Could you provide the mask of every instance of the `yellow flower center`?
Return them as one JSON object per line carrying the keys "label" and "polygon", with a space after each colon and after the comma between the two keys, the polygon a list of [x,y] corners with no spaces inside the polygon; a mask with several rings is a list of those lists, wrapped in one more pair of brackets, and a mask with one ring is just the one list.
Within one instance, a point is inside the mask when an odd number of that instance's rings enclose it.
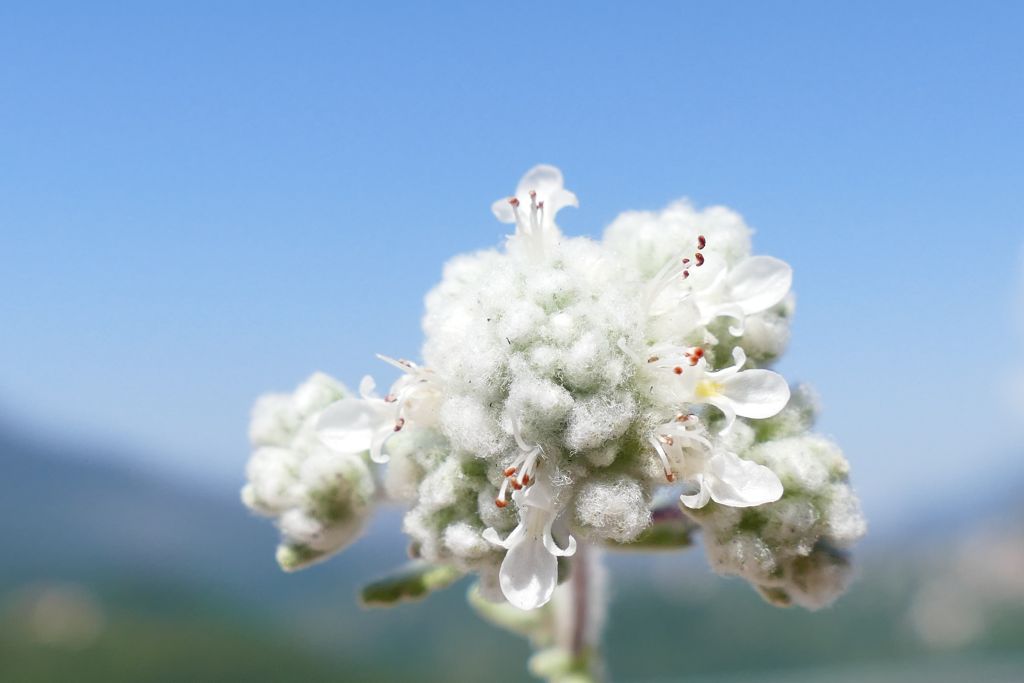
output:
{"label": "yellow flower center", "polygon": [[710,380],[701,380],[696,387],[696,393],[699,398],[709,398],[720,394],[723,387],[721,383]]}

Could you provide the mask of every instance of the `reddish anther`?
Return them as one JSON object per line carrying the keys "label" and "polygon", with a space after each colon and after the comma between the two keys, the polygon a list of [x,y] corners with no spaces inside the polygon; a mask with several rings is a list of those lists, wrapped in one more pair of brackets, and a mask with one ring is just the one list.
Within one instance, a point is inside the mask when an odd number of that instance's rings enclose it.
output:
{"label": "reddish anther", "polygon": [[508,504],[506,500],[500,499],[496,499],[495,501],[495,505],[499,508],[505,508]]}
{"label": "reddish anther", "polygon": [[702,253],[699,252],[695,254],[696,264],[698,267],[703,265],[705,261],[705,259]]}
{"label": "reddish anther", "polygon": [[677,375],[681,375],[683,372],[683,368],[679,366],[676,366],[673,370],[673,372]]}
{"label": "reddish anther", "polygon": [[405,419],[400,417],[396,422],[394,428],[394,432],[400,432],[405,425]]}
{"label": "reddish anther", "polygon": [[529,484],[530,482],[530,477],[528,474],[524,474],[522,478],[522,483],[524,486]]}
{"label": "reddish anther", "polygon": [[519,198],[513,197],[508,200],[509,204],[514,208],[518,207],[520,203],[518,199]]}
{"label": "reddish anther", "polygon": [[517,469],[516,467],[508,467],[504,472],[504,476],[507,477],[513,476],[516,473]]}
{"label": "reddish anther", "polygon": [[701,249],[705,248],[707,242],[705,236],[701,235],[699,235],[697,241],[698,246],[698,250],[703,250]]}

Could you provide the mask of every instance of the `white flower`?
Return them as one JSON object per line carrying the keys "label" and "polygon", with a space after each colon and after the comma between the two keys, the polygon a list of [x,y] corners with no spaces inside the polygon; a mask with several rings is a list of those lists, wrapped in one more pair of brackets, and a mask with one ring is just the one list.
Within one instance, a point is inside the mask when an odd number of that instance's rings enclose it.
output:
{"label": "white flower", "polygon": [[769,468],[741,458],[727,451],[716,451],[709,440],[703,434],[699,420],[695,415],[680,415],[674,420],[660,426],[650,440],[664,467],[666,479],[670,482],[675,481],[677,474],[681,476],[689,493],[684,492],[680,500],[690,508],[701,508],[710,500],[732,507],[748,507],[775,501],[781,497],[783,488],[778,476]]}
{"label": "white flower", "polygon": [[774,257],[756,256],[747,258],[730,269],[722,258],[705,259],[707,240],[702,234],[697,241],[695,252],[669,262],[650,282],[645,293],[645,307],[650,316],[670,315],[675,319],[695,325],[706,325],[719,317],[729,317],[737,322],[729,331],[737,336],[742,334],[746,317],[768,310],[783,300],[790,290],[792,282],[792,269],[788,264]]}
{"label": "white flower", "polygon": [[720,433],[728,434],[737,416],[755,419],[762,419],[774,416],[783,409],[789,400],[790,390],[784,378],[777,373],[762,369],[740,370],[746,361],[746,354],[739,346],[733,349],[734,366],[718,371],[708,371],[703,348],[653,347],[646,365],[654,371],[648,373],[653,388],[657,388],[660,394],[679,404],[708,404],[718,408],[724,415],[726,421]]}
{"label": "white flower", "polygon": [[[706,436],[699,419],[696,415],[681,413],[673,420],[658,427],[654,436],[648,438],[661,460],[664,470],[666,481],[673,482],[676,478],[676,470],[681,468],[681,458],[686,450],[692,448],[699,448],[706,451],[712,448],[711,443]],[[669,453],[676,454],[680,456],[675,462]],[[666,452],[666,446],[671,450]]]}
{"label": "white flower", "polygon": [[319,418],[317,428],[320,439],[335,452],[354,454],[369,451],[373,462],[383,463],[389,461],[384,449],[386,441],[409,423],[427,427],[435,420],[440,403],[441,396],[434,373],[411,362],[378,356],[383,360],[401,369],[405,374],[395,382],[388,396],[382,398],[375,394],[375,383],[372,377],[366,375],[360,385],[360,398],[346,397],[330,405]]}
{"label": "white flower", "polygon": [[578,200],[575,194],[564,188],[564,179],[560,170],[553,166],[541,164],[531,169],[521,178],[514,196],[500,199],[493,203],[492,211],[500,222],[516,224],[516,237],[524,240],[533,256],[543,255],[547,247],[556,240],[559,233],[555,221],[555,215],[566,206],[578,207]]}
{"label": "white flower", "polygon": [[777,475],[765,466],[743,459],[732,453],[722,451],[703,457],[699,455],[684,458],[683,476],[693,493],[680,495],[680,500],[688,507],[696,509],[703,507],[711,500],[723,505],[734,507],[750,507],[777,501],[782,496],[783,487]]}
{"label": "white flower", "polygon": [[504,540],[500,539],[494,528],[487,528],[483,533],[483,539],[508,550],[499,570],[499,582],[503,594],[510,604],[520,609],[529,610],[542,606],[549,601],[557,583],[557,556],[572,556],[576,550],[576,540],[570,536],[566,548],[560,548],[553,539],[552,528],[560,511],[555,507],[551,481],[542,475],[530,485],[514,492],[513,498],[519,509],[520,523]]}
{"label": "white flower", "polygon": [[274,518],[282,533],[282,543],[278,551],[279,563],[288,571],[307,566],[341,550],[358,537],[370,512],[376,488],[374,479],[363,458],[358,455],[332,452],[317,438],[315,427],[321,410],[348,393],[340,383],[318,372],[290,394],[272,394],[261,398],[254,409],[250,433],[255,449],[247,466],[248,482],[242,492],[243,502],[254,511]]}
{"label": "white flower", "polygon": [[739,323],[730,329],[734,335],[742,334],[744,317],[768,310],[780,302],[789,292],[792,282],[792,269],[787,263],[771,256],[754,256],[746,259],[733,268],[720,270],[710,285],[694,294],[694,301],[700,313],[701,324],[706,324],[718,317],[731,317]]}
{"label": "white flower", "polygon": [[733,350],[734,366],[715,372],[706,372],[706,359],[702,358],[694,368],[699,376],[695,386],[695,402],[709,403],[719,409],[725,415],[725,424],[720,433],[727,433],[731,428],[737,416],[755,419],[769,418],[780,412],[790,400],[790,390],[784,378],[777,373],[764,369],[740,370],[746,361],[745,351],[736,346]]}

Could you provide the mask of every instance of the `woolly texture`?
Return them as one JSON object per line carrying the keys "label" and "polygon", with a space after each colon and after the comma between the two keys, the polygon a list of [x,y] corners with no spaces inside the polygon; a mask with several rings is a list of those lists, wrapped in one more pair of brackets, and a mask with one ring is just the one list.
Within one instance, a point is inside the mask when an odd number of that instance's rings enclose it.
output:
{"label": "woolly texture", "polygon": [[[254,454],[244,499],[253,508],[276,517],[289,545],[326,553],[348,542],[373,489],[365,458],[388,466],[381,479],[387,496],[410,505],[403,524],[418,558],[480,573],[482,594],[529,610],[547,603],[562,575],[560,560],[576,553],[577,539],[628,545],[652,523],[651,504],[657,490],[673,486],[682,507],[705,528],[710,559],[719,571],[743,575],[773,601],[818,606],[836,593],[843,574],[838,552],[863,534],[863,520],[846,480],[846,463],[833,444],[807,433],[813,411],[803,391],[791,402],[787,381],[766,367],[784,351],[794,307],[789,266],[776,258],[750,255],[750,230],[738,214],[721,206],[700,210],[681,200],[658,212],[627,212],[613,222],[602,241],[562,236],[554,220],[559,210],[578,204],[556,168],[541,165],[525,174],[514,196],[494,202],[494,216],[515,227],[504,248],[456,257],[445,266],[440,284],[426,297],[424,365],[381,357],[403,373],[384,397],[376,395],[372,379],[364,379],[358,398],[317,376],[314,388],[261,400],[253,423]],[[328,514],[323,500],[344,501],[344,515]]]}
{"label": "woolly texture", "polygon": [[754,444],[745,453],[745,457],[767,466],[781,478],[785,492],[779,501],[742,511],[715,505],[687,512],[705,529],[704,540],[712,566],[720,573],[741,576],[754,584],[766,599],[780,605],[796,604],[813,610],[831,604],[845,589],[850,578],[850,562],[846,552],[866,531],[866,523],[857,500],[848,482],[848,464],[837,446],[825,438],[804,432],[813,419],[814,408],[808,393],[802,390],[784,411],[761,427],[770,438]]}
{"label": "woolly texture", "polygon": [[283,538],[276,557],[284,569],[291,571],[319,561],[344,548],[357,538],[364,526],[375,490],[373,477],[362,456],[332,453],[317,437],[315,426],[323,408],[343,398],[347,392],[341,384],[322,373],[316,373],[290,394],[273,394],[262,397],[254,407],[250,431],[254,451],[247,467],[248,482],[242,491],[242,500],[252,510],[275,519]]}

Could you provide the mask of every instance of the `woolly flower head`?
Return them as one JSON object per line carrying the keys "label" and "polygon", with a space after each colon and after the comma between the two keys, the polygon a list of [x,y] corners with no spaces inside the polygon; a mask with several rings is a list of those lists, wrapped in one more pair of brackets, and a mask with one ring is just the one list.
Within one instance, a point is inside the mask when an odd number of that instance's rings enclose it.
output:
{"label": "woolly flower head", "polygon": [[[482,593],[525,610],[548,602],[560,578],[560,559],[573,556],[578,543],[630,544],[652,525],[651,502],[658,489],[673,489],[681,509],[710,531],[709,553],[722,571],[742,574],[778,602],[782,591],[793,601],[809,604],[785,577],[808,583],[817,569],[784,569],[765,578],[716,559],[715,550],[736,540],[717,511],[757,510],[765,521],[753,537],[773,549],[776,565],[817,562],[819,541],[840,535],[847,546],[863,529],[836,512],[844,495],[826,487],[841,486],[846,464],[835,450],[828,482],[810,484],[791,473],[811,445],[769,445],[772,429],[792,439],[806,439],[810,421],[800,407],[783,412],[791,396],[786,380],[765,367],[783,351],[793,307],[790,266],[775,258],[750,254],[750,231],[737,214],[720,206],[700,211],[681,201],[658,213],[628,212],[609,226],[604,241],[564,237],[555,222],[559,210],[578,205],[557,168],[539,165],[524,175],[514,195],[494,202],[493,215],[515,228],[503,248],[456,257],[445,267],[442,280],[426,298],[424,364],[381,357],[402,372],[386,396],[377,395],[373,379],[365,378],[356,397],[339,388],[334,401],[316,405],[316,444],[339,460],[367,457],[388,470],[381,477],[388,496],[410,504],[404,525],[419,558],[480,574]],[[248,491],[264,490],[262,470],[295,472],[296,445],[254,458],[274,461],[251,469]],[[779,534],[791,513],[789,499],[812,506],[816,527],[802,534]],[[279,515],[287,539],[282,510],[309,507],[291,492],[274,507],[253,507]],[[367,478],[352,471],[338,477],[353,491]]]}

